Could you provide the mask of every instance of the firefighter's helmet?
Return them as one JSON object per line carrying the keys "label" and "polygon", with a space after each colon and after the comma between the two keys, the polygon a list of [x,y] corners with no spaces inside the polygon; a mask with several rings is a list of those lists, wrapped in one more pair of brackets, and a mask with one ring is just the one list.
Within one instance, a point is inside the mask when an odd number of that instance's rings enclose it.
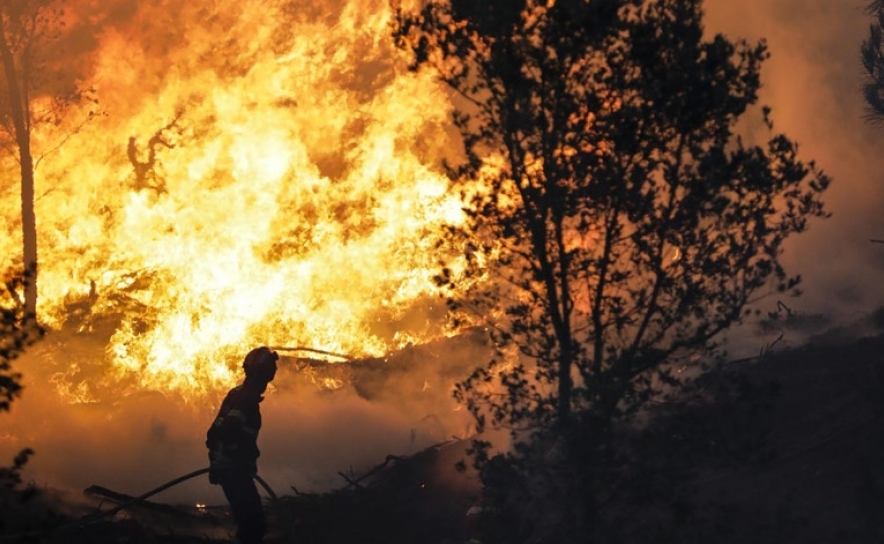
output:
{"label": "firefighter's helmet", "polygon": [[263,346],[254,349],[249,352],[244,359],[243,366],[246,376],[260,379],[263,381],[269,382],[274,379],[277,368],[277,364],[278,356],[276,352],[270,350],[268,347]]}

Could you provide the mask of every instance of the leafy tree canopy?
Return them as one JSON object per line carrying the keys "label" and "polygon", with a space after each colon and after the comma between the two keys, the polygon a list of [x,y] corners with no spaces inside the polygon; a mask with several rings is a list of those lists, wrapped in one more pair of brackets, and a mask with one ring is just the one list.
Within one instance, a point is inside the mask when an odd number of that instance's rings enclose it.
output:
{"label": "leafy tree canopy", "polygon": [[663,388],[681,383],[675,364],[691,364],[688,355],[715,347],[715,336],[743,318],[751,297],[762,289],[795,290],[800,278],[788,275],[780,262],[786,238],[807,229],[809,218],[827,216],[820,197],[831,180],[812,163],[800,161],[796,142],[774,131],[767,107],[760,110],[762,139],[749,144],[736,134],[738,121],[758,99],[761,66],[768,55],[764,41],[753,44],[703,32],[701,0],[435,0],[412,12],[398,5],[394,34],[398,44],[412,55],[412,69],[433,69],[454,92],[454,122],[463,135],[465,161],[447,168],[468,203],[466,224],[451,230],[451,241],[463,242],[470,267],[445,270],[439,281],[454,283],[477,279],[467,297],[451,301],[454,311],[478,315],[489,324],[497,356],[460,385],[457,393],[476,415],[480,428],[489,423],[517,429],[569,428],[576,422],[599,431],[640,408]]}

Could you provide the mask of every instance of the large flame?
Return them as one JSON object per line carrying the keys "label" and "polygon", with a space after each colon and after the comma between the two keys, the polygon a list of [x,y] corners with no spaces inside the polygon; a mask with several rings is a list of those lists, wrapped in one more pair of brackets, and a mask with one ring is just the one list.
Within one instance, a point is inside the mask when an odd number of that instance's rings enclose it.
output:
{"label": "large flame", "polygon": [[[407,72],[389,38],[389,10],[387,0],[308,1],[223,2],[196,0],[189,2],[89,2],[67,14],[69,30],[98,24],[97,43],[81,82],[95,87],[102,116],[95,118],[41,161],[37,172],[40,318],[51,327],[81,326],[100,317],[113,324],[105,356],[117,376],[135,377],[139,387],[174,390],[191,399],[230,385],[237,360],[254,344],[301,345],[355,355],[375,355],[446,332],[429,316],[436,292],[432,277],[440,257],[435,247],[441,224],[459,220],[461,202],[447,192],[447,180],[436,166],[452,146],[447,95],[429,75]],[[8,256],[21,253],[15,169],[6,172],[4,250]],[[35,134],[38,154],[71,135],[88,110],[69,110],[65,125]],[[80,400],[89,398],[89,385],[60,377],[67,391]]]}

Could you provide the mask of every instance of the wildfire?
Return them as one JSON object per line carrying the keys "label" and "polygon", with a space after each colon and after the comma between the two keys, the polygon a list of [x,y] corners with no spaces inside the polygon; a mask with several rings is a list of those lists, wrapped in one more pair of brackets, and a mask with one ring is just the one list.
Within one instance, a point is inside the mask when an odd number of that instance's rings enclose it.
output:
{"label": "wildfire", "polygon": [[[95,86],[102,113],[41,162],[37,174],[41,320],[50,326],[96,332],[101,323],[110,323],[106,352],[111,377],[134,379],[138,387],[177,391],[188,401],[230,386],[242,355],[255,344],[302,345],[353,355],[375,355],[446,332],[428,316],[437,290],[432,280],[439,258],[435,248],[441,224],[460,220],[460,202],[447,192],[447,180],[435,166],[451,148],[448,97],[430,76],[406,71],[388,37],[389,8],[385,0],[355,0],[317,3],[305,1],[197,2],[104,2],[72,10],[67,27],[71,33],[88,23],[98,25],[96,50],[89,52],[82,83]],[[21,253],[14,164],[6,174],[4,235],[0,243],[8,256]],[[69,136],[87,111],[69,111],[64,125],[35,134],[38,153]],[[90,383],[73,381],[76,368],[55,375],[60,392],[80,401],[91,399]],[[128,16],[118,20],[121,5],[128,4]]]}

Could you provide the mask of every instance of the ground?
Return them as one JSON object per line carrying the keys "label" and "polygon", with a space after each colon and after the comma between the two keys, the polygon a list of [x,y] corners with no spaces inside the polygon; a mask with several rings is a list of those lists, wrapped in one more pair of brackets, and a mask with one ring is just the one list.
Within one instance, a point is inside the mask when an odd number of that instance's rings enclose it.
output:
{"label": "ground", "polygon": [[[843,542],[859,544],[884,541],[884,395],[884,334],[848,342],[831,335],[817,338],[803,347],[724,366],[704,379],[737,385],[736,394],[711,404],[675,409],[658,420],[644,438],[654,459],[652,479],[669,472],[674,484],[658,496],[679,501],[678,508],[649,502],[637,508],[626,506],[617,514],[627,519],[632,529],[628,537],[638,542],[797,543],[805,544]],[[434,544],[462,542],[465,514],[479,492],[476,476],[455,471],[454,464],[465,456],[466,441],[449,441],[405,458],[378,459],[378,466],[369,474],[341,474],[341,488],[323,494],[302,494],[293,489],[282,492],[279,501],[268,501],[272,532],[268,542],[343,543],[377,542]],[[0,542],[80,542],[199,543],[225,542],[234,528],[223,507],[198,511],[191,507],[157,508],[140,507],[84,526],[75,521],[89,512],[62,509],[49,492],[39,492],[22,506],[17,495],[7,491],[0,505],[8,524]]]}

